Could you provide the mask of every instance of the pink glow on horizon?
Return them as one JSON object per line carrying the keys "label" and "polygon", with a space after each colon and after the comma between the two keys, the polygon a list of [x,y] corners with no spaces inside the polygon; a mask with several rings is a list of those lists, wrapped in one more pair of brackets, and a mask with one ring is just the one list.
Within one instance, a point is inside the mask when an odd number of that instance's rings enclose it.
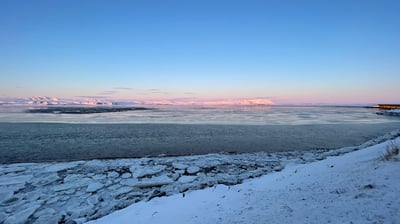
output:
{"label": "pink glow on horizon", "polygon": [[173,105],[196,105],[213,106],[217,106],[238,105],[272,105],[276,104],[271,100],[270,99],[256,98],[250,98],[248,99],[229,99],[207,100],[178,100],[150,100],[140,101],[144,104]]}

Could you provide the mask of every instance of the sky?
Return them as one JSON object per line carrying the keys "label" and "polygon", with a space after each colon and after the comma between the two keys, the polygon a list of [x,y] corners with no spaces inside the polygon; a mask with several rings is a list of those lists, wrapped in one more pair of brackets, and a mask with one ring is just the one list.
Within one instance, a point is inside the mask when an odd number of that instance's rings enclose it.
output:
{"label": "sky", "polygon": [[170,0],[148,1],[34,0],[0,0],[0,97],[17,97],[48,96],[66,98],[104,98],[124,100],[163,100],[188,101],[254,99],[269,100],[276,104],[347,104],[400,103],[400,1],[370,0],[347,1],[270,0],[258,1],[250,0],[176,1]]}

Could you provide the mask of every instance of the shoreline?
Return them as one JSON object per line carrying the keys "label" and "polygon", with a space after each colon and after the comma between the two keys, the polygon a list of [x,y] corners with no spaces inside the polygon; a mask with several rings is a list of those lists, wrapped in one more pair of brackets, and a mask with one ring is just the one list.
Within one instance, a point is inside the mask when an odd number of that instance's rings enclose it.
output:
{"label": "shoreline", "polygon": [[[23,163],[0,165],[0,190],[1,198],[0,214],[4,214],[4,220],[25,219],[21,222],[42,223],[46,221],[56,223],[60,221],[76,220],[87,221],[99,218],[137,202],[150,200],[156,197],[168,196],[211,187],[219,184],[230,185],[235,185],[247,180],[273,172],[281,171],[288,164],[308,163],[319,160],[323,160],[330,156],[336,156],[375,145],[400,136],[400,129],[355,146],[347,147],[332,150],[315,150],[267,153],[267,152],[235,154],[212,154],[191,156],[129,159],[77,161],[73,162],[53,163]],[[4,224],[14,223],[10,221]]]}
{"label": "shoreline", "polygon": [[325,160],[304,164],[292,164],[280,172],[276,172],[233,186],[218,185],[214,187],[182,194],[159,198],[146,202],[140,202],[102,218],[86,223],[90,224],[106,224],[110,223],[129,224],[134,220],[136,224],[191,223],[217,223],[221,224],[242,223],[258,224],[273,223],[308,223],[312,224],[329,223],[398,223],[400,219],[398,215],[400,210],[399,196],[400,188],[400,168],[399,164],[400,158],[399,150],[400,146],[400,137],[391,140],[339,156],[329,157]]}

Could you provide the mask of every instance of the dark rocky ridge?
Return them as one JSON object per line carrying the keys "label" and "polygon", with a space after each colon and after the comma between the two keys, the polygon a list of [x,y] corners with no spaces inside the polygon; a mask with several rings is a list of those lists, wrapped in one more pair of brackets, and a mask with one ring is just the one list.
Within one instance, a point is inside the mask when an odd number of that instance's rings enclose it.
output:
{"label": "dark rocky ridge", "polygon": [[121,112],[131,111],[142,110],[151,110],[150,108],[140,107],[50,107],[46,108],[39,108],[29,109],[24,112],[31,113],[46,113],[65,114],[87,114],[100,113]]}

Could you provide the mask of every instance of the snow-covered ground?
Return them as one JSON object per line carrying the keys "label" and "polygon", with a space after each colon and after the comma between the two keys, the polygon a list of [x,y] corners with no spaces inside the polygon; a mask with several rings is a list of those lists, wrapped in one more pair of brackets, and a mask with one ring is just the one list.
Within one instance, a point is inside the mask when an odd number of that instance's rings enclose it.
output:
{"label": "snow-covered ground", "polygon": [[[376,159],[382,155],[389,140],[395,139],[399,143],[400,129],[357,146],[348,147],[332,150],[316,150],[273,153],[213,154],[194,156],[129,159],[80,161],[61,163],[32,163],[0,164],[0,224],[25,224],[81,223],[103,217],[94,223],[136,223],[173,223],[264,223],[268,220],[276,223],[298,221],[309,224],[314,220],[329,220],[333,222],[352,221],[364,223],[365,219],[390,221],[395,219],[394,215],[399,207],[399,202],[395,200],[399,195],[399,164],[391,161],[383,162]],[[333,157],[356,151],[363,150],[343,157]],[[130,205],[130,207],[105,217],[111,213]],[[250,179],[269,174],[259,179]],[[306,214],[303,220],[298,217]]]}
{"label": "snow-covered ground", "polygon": [[209,188],[171,196],[167,197],[157,198],[147,202],[140,202],[95,221],[90,222],[87,224],[103,224],[116,223],[120,224],[175,223],[205,223],[250,223],[254,224],[277,223],[400,223],[400,155],[395,155],[387,160],[383,159],[388,149],[396,145],[400,148],[400,137],[377,145],[336,157],[330,157],[324,160],[306,164],[295,164],[286,167],[283,171],[274,173],[233,186],[219,185]]}

